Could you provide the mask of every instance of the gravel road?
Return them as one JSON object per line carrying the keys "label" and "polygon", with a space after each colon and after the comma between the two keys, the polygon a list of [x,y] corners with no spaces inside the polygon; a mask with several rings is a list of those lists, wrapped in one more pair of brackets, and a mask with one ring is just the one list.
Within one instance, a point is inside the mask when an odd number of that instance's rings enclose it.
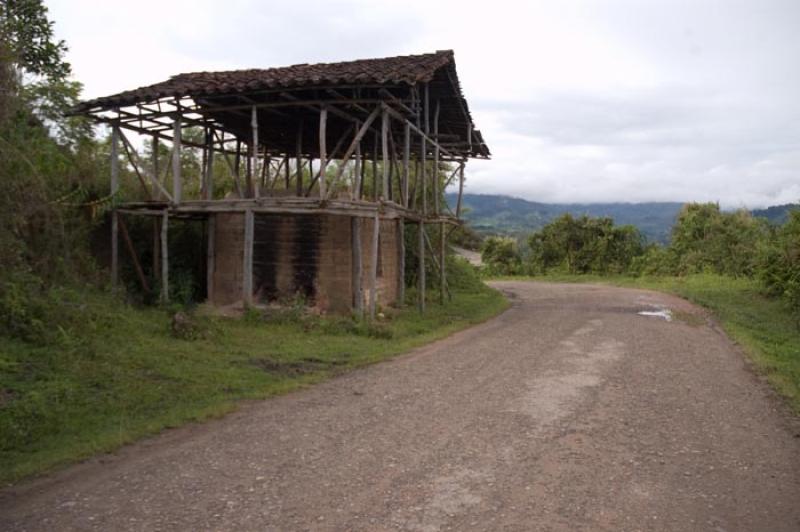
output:
{"label": "gravel road", "polygon": [[[677,298],[646,291],[595,286],[497,282],[515,303],[503,316],[396,359],[353,372],[306,390],[248,405],[220,420],[170,431],[119,451],[0,493],[0,530],[417,530],[668,530],[763,531],[800,530],[800,423],[751,370],[737,347],[706,321],[702,311]],[[670,309],[673,320],[636,313]]]}

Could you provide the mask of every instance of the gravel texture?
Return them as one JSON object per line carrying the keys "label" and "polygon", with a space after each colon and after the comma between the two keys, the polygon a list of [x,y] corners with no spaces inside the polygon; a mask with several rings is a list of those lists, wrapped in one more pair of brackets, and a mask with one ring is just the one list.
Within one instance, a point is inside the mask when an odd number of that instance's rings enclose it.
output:
{"label": "gravel texture", "polygon": [[[285,396],[249,404],[220,420],[170,431],[119,451],[0,492],[0,529],[7,530],[510,530],[800,530],[800,423],[749,366],[740,351],[695,307],[680,299],[653,292],[596,286],[497,282],[514,301],[512,308],[496,319],[405,355]],[[636,313],[660,308],[673,311],[673,321]]]}

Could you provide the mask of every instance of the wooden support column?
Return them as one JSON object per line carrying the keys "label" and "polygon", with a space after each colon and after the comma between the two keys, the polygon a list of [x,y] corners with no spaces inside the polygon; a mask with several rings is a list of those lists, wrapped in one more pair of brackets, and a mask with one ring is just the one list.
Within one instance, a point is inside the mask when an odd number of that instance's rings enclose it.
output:
{"label": "wooden support column", "polygon": [[172,196],[175,204],[180,204],[182,199],[181,158],[180,160],[181,153],[182,131],[181,116],[177,115],[174,122],[173,139],[172,166],[173,180],[173,189]]}
{"label": "wooden support column", "polygon": [[285,159],[284,170],[284,175],[285,189],[288,191],[290,188],[291,173],[290,164],[290,158],[287,152]]}
{"label": "wooden support column", "polygon": [[397,249],[397,268],[398,272],[397,277],[397,294],[396,305],[400,307],[404,306],[405,300],[405,222],[403,218],[399,218],[397,221],[397,233],[396,237],[398,242]]}
{"label": "wooden support column", "polygon": [[326,184],[325,173],[327,165],[326,140],[326,135],[327,117],[328,111],[327,107],[323,106],[320,111],[319,130],[319,142],[320,164],[320,174],[319,184],[320,198],[325,200],[326,194]]}
{"label": "wooden support column", "polygon": [[434,161],[432,175],[432,192],[433,212],[438,217],[440,209],[440,195],[439,166],[440,150],[439,127],[439,120],[440,104],[437,99],[434,113],[433,124],[433,131],[436,142],[434,145]]}
{"label": "wooden support column", "polygon": [[207,237],[206,264],[207,270],[206,274],[207,290],[207,301],[213,305],[214,284],[215,262],[215,247],[216,215],[212,213],[208,217],[207,229],[208,233]]}
{"label": "wooden support column", "polygon": [[374,135],[373,143],[372,164],[372,197],[373,201],[378,201],[378,192],[377,169],[377,152],[378,148],[379,136],[377,130]]}
{"label": "wooden support column", "polygon": [[425,312],[425,288],[426,284],[425,273],[425,245],[424,222],[420,219],[418,226],[418,308],[420,312]]}
{"label": "wooden support column", "polygon": [[[361,139],[357,139],[354,150],[355,154],[355,164],[353,173],[353,177],[351,185],[351,199],[360,199],[360,193],[362,185],[361,181],[363,177],[363,164],[361,152]],[[360,128],[360,123],[357,122],[355,126],[356,132],[356,137],[358,136],[358,132]]]}
{"label": "wooden support column", "polygon": [[369,276],[370,276],[369,314],[370,319],[373,321],[376,315],[377,291],[377,278],[379,247],[380,222],[378,213],[376,212],[373,219],[373,231],[372,240],[371,259]]}
{"label": "wooden support column", "polygon": [[446,235],[444,222],[439,223],[440,237],[440,248],[439,252],[440,270],[440,304],[445,304],[445,296],[447,288],[446,281]]}
{"label": "wooden support column", "polygon": [[[153,249],[152,270],[154,278],[160,279],[160,219],[157,217],[153,217]],[[152,142],[152,174],[154,186],[158,182],[160,173],[159,170],[159,158],[158,154],[159,148],[159,141],[158,136],[153,135]],[[155,200],[160,200],[162,195],[159,187],[154,187]]]}
{"label": "wooden support column", "polygon": [[363,303],[364,303],[362,283],[362,268],[361,229],[361,218],[354,216],[350,218],[351,226],[352,268],[351,267],[352,281],[353,309],[357,318],[361,319],[364,315]]}
{"label": "wooden support column", "polygon": [[161,291],[160,298],[163,303],[167,303],[169,299],[168,250],[168,228],[169,214],[167,208],[162,213],[161,228]]}
{"label": "wooden support column", "polygon": [[407,208],[409,207],[409,173],[410,151],[410,124],[406,123],[404,129],[404,141],[403,158],[402,181],[401,188],[402,186],[402,205]]}
{"label": "wooden support column", "polygon": [[213,136],[213,130],[209,129],[206,136],[207,146],[207,154],[206,161],[204,190],[205,192],[205,199],[210,200],[214,199],[214,182],[213,169],[214,159]]}
{"label": "wooden support column", "polygon": [[459,166],[459,189],[457,201],[456,212],[456,218],[460,218],[462,203],[463,192],[464,184],[464,175],[465,163],[466,162],[462,161]]}
{"label": "wooden support column", "polygon": [[253,263],[254,220],[254,215],[252,209],[246,209],[244,215],[244,245],[242,290],[243,288],[243,301],[246,307],[252,305],[253,289],[253,273],[252,269]]}
{"label": "wooden support column", "polygon": [[297,168],[295,188],[296,196],[299,197],[303,195],[302,157],[302,148],[303,126],[303,121],[301,120],[299,124],[296,139],[296,164]]}
{"label": "wooden support column", "polygon": [[251,162],[249,168],[248,183],[251,188],[252,186],[252,196],[256,198],[260,196],[259,184],[258,157],[259,148],[258,125],[258,116],[256,107],[253,105],[251,112],[252,144],[250,152]]}
{"label": "wooden support column", "polygon": [[388,138],[389,116],[388,111],[384,109],[382,114],[381,135],[382,167],[382,187],[381,185],[383,199],[388,200],[391,196],[389,188],[389,167]]}
{"label": "wooden support column", "polygon": [[118,213],[115,206],[117,199],[115,196],[119,189],[119,139],[120,133],[118,124],[114,124],[112,128],[111,151],[111,162],[110,190],[112,197],[111,226],[111,270],[112,286],[117,287],[119,280],[119,266],[118,262],[119,258],[118,239],[119,232],[118,219]]}

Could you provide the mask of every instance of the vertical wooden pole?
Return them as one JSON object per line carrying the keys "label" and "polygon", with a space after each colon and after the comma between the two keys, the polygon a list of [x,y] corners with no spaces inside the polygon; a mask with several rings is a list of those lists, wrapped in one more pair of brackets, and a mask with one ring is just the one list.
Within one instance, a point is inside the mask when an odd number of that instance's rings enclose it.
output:
{"label": "vertical wooden pole", "polygon": [[287,191],[290,190],[291,171],[290,166],[290,158],[288,152],[285,158],[284,171],[284,176],[285,188]]}
{"label": "vertical wooden pole", "polygon": [[321,200],[326,198],[326,184],[325,173],[327,165],[326,130],[328,109],[323,106],[320,112],[319,131],[320,172],[319,187]]}
{"label": "vertical wooden pole", "polygon": [[118,261],[119,257],[118,242],[119,229],[118,224],[118,213],[116,209],[116,195],[119,189],[119,138],[120,134],[119,130],[119,126],[115,123],[112,128],[111,151],[111,162],[110,191],[112,195],[111,230],[111,268],[112,286],[117,287],[119,280]]}
{"label": "vertical wooden pole", "polygon": [[378,148],[379,136],[378,132],[375,132],[373,145],[372,164],[372,197],[373,201],[377,201],[379,196],[378,195],[377,167],[377,154]]}
{"label": "vertical wooden pole", "polygon": [[418,268],[418,308],[420,312],[425,312],[425,289],[426,285],[425,272],[425,246],[424,223],[421,219],[418,225],[418,257],[419,261]]}
{"label": "vertical wooden pole", "polygon": [[351,222],[352,271],[351,269],[352,279],[353,307],[355,315],[360,319],[363,318],[364,312],[363,305],[364,301],[362,283],[362,261],[361,238],[361,219],[354,216],[350,218]]}
{"label": "vertical wooden pole", "polygon": [[408,208],[409,204],[409,173],[410,151],[410,125],[407,121],[404,128],[404,147],[403,154],[402,187],[402,203],[404,207]]}
{"label": "vertical wooden pole", "polygon": [[207,271],[207,301],[213,305],[215,264],[215,250],[216,214],[210,213],[208,219],[208,223],[207,228],[208,232],[207,239],[207,255],[206,259]]}
{"label": "vertical wooden pole", "polygon": [[381,196],[386,200],[390,199],[389,182],[389,165],[388,140],[389,114],[385,108],[382,114],[381,137],[382,165],[382,192]]}
{"label": "vertical wooden pole", "polygon": [[179,204],[182,199],[181,157],[182,128],[181,115],[176,115],[174,123],[173,138],[172,170],[173,178],[173,202]]}
{"label": "vertical wooden pole", "polygon": [[[351,199],[360,199],[361,182],[363,175],[361,148],[361,141],[359,140],[356,145],[355,150],[355,165],[353,173],[353,177]],[[357,133],[361,127],[360,122],[356,122],[355,127],[355,132]]]}
{"label": "vertical wooden pole", "polygon": [[252,269],[253,263],[254,218],[252,209],[246,209],[244,215],[244,242],[243,265],[243,279],[242,283],[243,295],[243,301],[246,307],[252,305],[253,287],[253,273]]}
{"label": "vertical wooden pole", "polygon": [[169,299],[168,250],[168,228],[169,214],[167,208],[162,213],[161,230],[161,292],[160,296],[163,303],[167,303]]}
{"label": "vertical wooden pole", "polygon": [[397,221],[397,262],[397,294],[396,305],[401,307],[404,306],[405,300],[405,222],[403,218],[399,218]]}
{"label": "vertical wooden pole", "polygon": [[205,173],[205,199],[210,200],[214,200],[214,178],[213,171],[214,157],[213,134],[213,130],[209,128],[207,135],[207,158],[206,163],[207,165]]}
{"label": "vertical wooden pole", "polygon": [[258,158],[259,148],[258,125],[258,118],[256,106],[253,106],[251,112],[252,143],[250,156],[252,161],[250,165],[250,186],[252,186],[253,197],[257,198],[260,196],[259,183]]}
{"label": "vertical wooden pole", "polygon": [[373,320],[376,314],[377,290],[377,278],[379,247],[380,221],[376,210],[373,220],[372,248],[371,252],[370,277],[369,315],[370,319]]}
{"label": "vertical wooden pole", "polygon": [[440,156],[439,137],[439,119],[440,105],[437,99],[434,113],[433,128],[434,139],[436,143],[434,147],[434,161],[432,175],[432,198],[434,215],[438,216],[440,208],[440,193],[439,160]]}
{"label": "vertical wooden pole", "polygon": [[446,234],[444,222],[439,223],[440,235],[440,248],[439,252],[440,270],[440,295],[439,299],[442,306],[445,302],[446,286]]}
{"label": "vertical wooden pole", "polygon": [[302,157],[302,148],[303,126],[303,121],[301,120],[299,124],[296,139],[296,173],[297,171],[295,187],[296,195],[298,197],[303,196]]}
{"label": "vertical wooden pole", "polygon": [[[153,277],[157,279],[161,279],[160,266],[160,219],[157,217],[153,217],[153,258],[152,267]],[[152,143],[152,172],[154,183],[160,179],[159,162],[158,152],[159,148],[159,140],[157,136],[153,134]],[[156,200],[160,200],[162,195],[160,187],[154,186],[154,196]]]}
{"label": "vertical wooden pole", "polygon": [[153,195],[154,199],[158,200],[162,199],[161,187],[155,185],[155,182],[160,181],[159,154],[158,155],[159,147],[159,138],[155,135],[152,136],[152,153],[151,155],[152,161],[153,191]]}
{"label": "vertical wooden pole", "polygon": [[462,161],[459,166],[459,189],[457,201],[456,212],[456,218],[460,218],[461,210],[462,206],[462,202],[464,183],[464,175],[465,163],[466,162]]}

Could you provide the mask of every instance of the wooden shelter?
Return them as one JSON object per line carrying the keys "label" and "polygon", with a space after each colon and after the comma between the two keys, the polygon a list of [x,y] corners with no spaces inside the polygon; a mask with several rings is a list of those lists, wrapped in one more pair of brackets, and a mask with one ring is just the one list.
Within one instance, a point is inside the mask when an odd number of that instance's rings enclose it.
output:
{"label": "wooden shelter", "polygon": [[[299,292],[324,309],[375,313],[376,306],[404,300],[405,224],[417,224],[419,237],[415,245],[419,260],[419,307],[425,310],[425,256],[434,261],[444,295],[446,285],[444,258],[448,225],[458,225],[466,159],[491,155],[471,117],[457,77],[452,50],[427,54],[278,68],[180,74],[160,83],[84,102],[72,110],[112,127],[111,194],[119,190],[118,156],[121,144],[142,186],[143,201],[116,202],[111,220],[111,271],[114,282],[118,282],[118,241],[121,214],[151,215],[160,219],[160,258],[163,299],[168,298],[169,265],[168,232],[171,218],[190,217],[207,221],[207,293],[211,304],[224,305],[240,301],[247,305]],[[433,198],[441,197],[441,180],[433,178],[445,162],[455,164],[445,186],[458,180],[459,198],[455,211]],[[181,150],[188,146],[202,151],[202,176],[181,176]],[[215,195],[215,159],[223,158],[236,192],[220,198]],[[143,164],[124,132],[133,132],[152,138],[154,159]],[[169,164],[159,160],[157,148],[162,141],[172,146]],[[184,184],[194,178],[200,186],[198,197],[185,197]],[[423,229],[427,223],[438,228],[439,243],[432,244]],[[184,128],[200,128],[202,141],[183,139]],[[373,181],[365,186],[368,166]]]}

